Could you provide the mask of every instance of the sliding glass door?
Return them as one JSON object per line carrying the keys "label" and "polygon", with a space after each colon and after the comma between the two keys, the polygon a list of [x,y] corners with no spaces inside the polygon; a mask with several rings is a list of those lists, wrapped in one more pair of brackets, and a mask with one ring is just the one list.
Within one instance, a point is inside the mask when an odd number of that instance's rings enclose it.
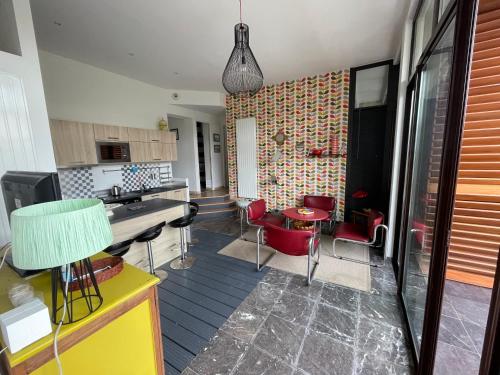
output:
{"label": "sliding glass door", "polygon": [[433,240],[435,227],[437,195],[442,174],[441,165],[443,154],[443,143],[447,113],[453,52],[455,21],[452,20],[421,67],[417,81],[418,89],[418,96],[415,109],[411,108],[416,114],[410,117],[414,123],[409,127],[412,131],[408,165],[409,172],[405,189],[405,206],[401,239],[404,257],[404,271],[402,283],[402,296],[405,310],[417,356],[420,350],[429,276],[429,267],[432,256]]}

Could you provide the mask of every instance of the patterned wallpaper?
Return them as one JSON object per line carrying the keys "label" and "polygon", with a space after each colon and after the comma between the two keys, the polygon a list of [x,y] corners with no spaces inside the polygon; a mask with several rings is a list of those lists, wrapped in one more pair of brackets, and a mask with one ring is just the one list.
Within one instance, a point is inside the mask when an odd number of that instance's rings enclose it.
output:
{"label": "patterned wallpaper", "polygon": [[[236,118],[257,117],[258,196],[265,199],[269,208],[284,208],[301,205],[303,194],[316,194],[336,196],[338,203],[338,219],[343,220],[346,161],[346,155],[317,158],[307,156],[308,151],[314,148],[331,148],[332,139],[337,139],[339,146],[345,149],[347,138],[349,95],[349,70],[344,70],[263,87],[255,96],[226,96],[226,109],[227,145],[230,195],[237,196],[237,183],[235,126]],[[278,146],[272,138],[280,129],[288,137],[283,146]],[[283,155],[277,162],[272,159],[278,149]],[[302,141],[305,149],[296,148]],[[277,184],[273,180],[273,176],[277,176]]]}

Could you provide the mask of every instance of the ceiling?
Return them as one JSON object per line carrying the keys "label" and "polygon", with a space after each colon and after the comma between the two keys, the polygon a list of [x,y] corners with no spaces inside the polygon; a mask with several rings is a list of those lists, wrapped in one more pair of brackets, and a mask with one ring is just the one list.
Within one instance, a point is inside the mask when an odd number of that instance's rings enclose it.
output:
{"label": "ceiling", "polygon": [[[221,76],[234,44],[233,26],[239,21],[238,0],[150,0],[146,1],[126,0],[32,0],[31,5],[39,48],[57,54],[161,87],[174,89],[222,91]],[[243,20],[250,27],[250,45],[262,69],[266,84],[280,82],[306,76],[393,58],[398,50],[404,17],[407,12],[409,0],[257,0],[247,1],[243,0]]]}

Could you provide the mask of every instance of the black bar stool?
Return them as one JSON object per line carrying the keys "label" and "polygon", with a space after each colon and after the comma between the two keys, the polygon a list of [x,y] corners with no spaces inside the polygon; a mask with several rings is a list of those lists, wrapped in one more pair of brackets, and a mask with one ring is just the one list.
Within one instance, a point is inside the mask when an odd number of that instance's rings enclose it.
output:
{"label": "black bar stool", "polygon": [[105,249],[103,251],[113,256],[117,256],[121,257],[126,254],[129,250],[131,245],[134,241],[134,239],[130,239],[128,240],[116,243],[111,245]]}
{"label": "black bar stool", "polygon": [[[147,246],[150,273],[159,277],[163,280],[166,276],[166,272],[161,270],[155,272],[153,255],[152,252],[152,246],[151,242],[161,234],[163,227],[167,224],[164,222],[161,223],[147,229],[139,234],[134,238],[134,241],[141,242],[146,242]],[[165,272],[165,274],[162,273]]]}
{"label": "black bar stool", "polygon": [[170,267],[173,269],[187,269],[191,268],[196,258],[192,256],[185,256],[188,249],[188,245],[186,242],[186,230],[189,225],[193,222],[194,218],[197,214],[199,209],[199,205],[194,202],[189,202],[190,208],[190,213],[180,218],[169,223],[169,226],[173,228],[180,228],[180,236],[181,254],[180,258],[175,260],[170,263]]}

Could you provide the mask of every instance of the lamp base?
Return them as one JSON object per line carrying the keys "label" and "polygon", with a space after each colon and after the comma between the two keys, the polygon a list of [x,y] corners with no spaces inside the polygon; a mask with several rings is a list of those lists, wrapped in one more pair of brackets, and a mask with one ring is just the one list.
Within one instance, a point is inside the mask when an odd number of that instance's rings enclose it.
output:
{"label": "lamp base", "polygon": [[[90,315],[102,305],[103,299],[100,293],[90,258],[86,258],[82,260],[69,265],[69,272],[63,275],[61,267],[51,269],[52,305],[52,314],[51,319],[54,324],[58,324],[61,320],[65,306],[66,306],[66,313],[62,324],[70,324],[78,321]],[[66,277],[69,283],[66,292]]]}

